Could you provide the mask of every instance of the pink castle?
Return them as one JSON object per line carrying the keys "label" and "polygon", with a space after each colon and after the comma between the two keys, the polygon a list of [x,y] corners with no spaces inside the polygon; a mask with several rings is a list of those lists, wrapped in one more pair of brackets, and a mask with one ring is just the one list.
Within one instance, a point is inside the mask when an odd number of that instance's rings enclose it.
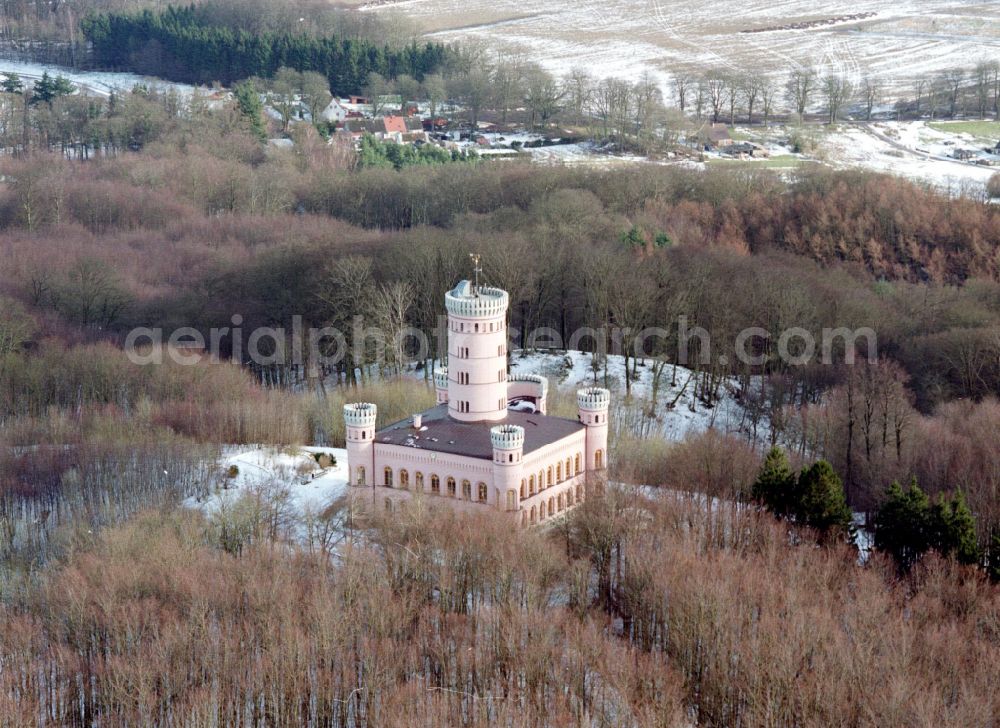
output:
{"label": "pink castle", "polygon": [[507,364],[507,314],[509,299],[506,291],[462,281],[444,297],[448,315],[448,367],[434,372],[438,405],[409,419],[376,430],[377,407],[370,403],[355,403],[344,406],[350,486],[371,491],[377,504],[391,511],[413,498],[426,497],[455,508],[509,512],[522,526],[544,522],[584,501],[587,487],[606,471],[609,390],[595,387],[577,391],[578,420],[546,415],[547,379],[537,375],[509,376]]}

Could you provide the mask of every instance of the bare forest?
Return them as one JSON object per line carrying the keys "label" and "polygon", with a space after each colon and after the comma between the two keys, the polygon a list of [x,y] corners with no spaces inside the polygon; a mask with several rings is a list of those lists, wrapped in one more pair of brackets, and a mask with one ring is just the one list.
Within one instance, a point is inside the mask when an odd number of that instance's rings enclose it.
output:
{"label": "bare forest", "polygon": [[[223,104],[141,85],[105,95],[62,92],[54,81],[30,94],[9,78],[0,100],[0,726],[748,726],[993,726],[1000,709],[1000,209],[985,196],[953,196],[899,177],[806,164],[789,169],[645,163],[574,167],[463,155],[373,166],[363,157],[377,148],[292,117],[265,117],[254,83],[240,85]],[[287,500],[260,496],[224,513],[194,507],[230,485],[221,458],[235,449],[344,447],[343,404],[374,401],[382,426],[434,405],[433,365],[447,355],[438,336],[443,295],[471,272],[469,253],[481,253],[482,278],[510,293],[510,358],[585,352],[594,382],[614,386],[607,476],[582,505],[545,528],[517,529],[504,519],[454,515],[425,503],[391,516],[337,498],[312,515],[329,539],[303,544]],[[579,77],[580,102],[537,67],[521,67],[535,105],[502,93],[506,58],[469,47],[447,48],[446,78],[368,80],[377,91],[455,96],[474,117],[525,114],[534,128],[557,119],[633,150],[653,140],[654,88]],[[299,34],[408,43],[411,27],[320,4],[198,4],[217,23],[246,33]],[[770,115],[778,93],[794,101],[794,89],[678,76],[681,112],[709,117]],[[8,3],[0,40],[35,39],[53,49],[72,47],[75,4]],[[136,331],[188,332],[170,342],[167,358],[137,365],[125,352]],[[331,340],[293,356],[299,327],[340,331],[346,355],[334,358]],[[829,348],[785,348],[790,328],[822,341],[829,330],[872,331],[873,338],[837,337]],[[711,422],[676,439],[662,436],[663,420],[682,414]],[[550,412],[573,417],[572,397],[552,378]],[[162,10],[156,3],[94,2],[86,11]],[[253,358],[235,332],[269,331]],[[224,330],[209,357],[186,343]],[[958,84],[952,116],[970,104],[975,86]],[[713,423],[724,402],[738,414],[726,429]],[[428,350],[398,335],[411,328],[428,334]],[[363,327],[386,331],[391,347],[369,340]],[[267,144],[269,132],[287,134],[290,144]],[[308,76],[283,68],[290,87]],[[939,83],[936,114],[950,102]]]}

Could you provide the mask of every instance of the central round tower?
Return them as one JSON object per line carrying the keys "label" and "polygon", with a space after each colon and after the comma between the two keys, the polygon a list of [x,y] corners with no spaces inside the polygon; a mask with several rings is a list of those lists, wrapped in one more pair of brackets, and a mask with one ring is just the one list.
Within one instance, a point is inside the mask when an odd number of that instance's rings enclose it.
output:
{"label": "central round tower", "polygon": [[502,421],[507,415],[507,332],[506,317],[509,301],[507,292],[497,288],[476,286],[464,279],[452,290],[446,293],[445,300],[448,316],[448,403],[449,415],[458,421]]}

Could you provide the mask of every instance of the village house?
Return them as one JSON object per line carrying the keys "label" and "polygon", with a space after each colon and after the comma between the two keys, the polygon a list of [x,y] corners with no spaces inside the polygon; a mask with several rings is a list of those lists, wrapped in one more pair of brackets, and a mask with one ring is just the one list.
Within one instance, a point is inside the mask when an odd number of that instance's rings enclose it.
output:
{"label": "village house", "polygon": [[706,148],[713,149],[717,149],[731,145],[733,141],[731,137],[727,126],[722,123],[712,123],[706,133]]}
{"label": "village house", "polygon": [[338,131],[348,134],[355,140],[359,139],[366,134],[371,134],[380,140],[400,143],[427,142],[427,135],[420,120],[415,118],[394,115],[368,119],[346,119]]}
{"label": "village house", "polygon": [[344,100],[336,98],[333,98],[330,102],[319,114],[321,120],[330,123],[339,123],[344,121],[349,117],[350,113]]}
{"label": "village house", "polygon": [[976,158],[980,154],[976,150],[964,148],[957,148],[952,151],[952,156],[954,159],[966,161]]}
{"label": "village house", "polygon": [[752,142],[736,142],[721,148],[720,152],[726,156],[738,159],[765,158],[769,157],[770,155],[767,149],[760,145]]}
{"label": "village house", "polygon": [[424,130],[430,132],[439,132],[448,128],[449,124],[448,120],[442,117],[436,117],[434,118],[427,118],[423,119],[422,124]]}
{"label": "village house", "polygon": [[448,332],[448,366],[434,371],[437,406],[376,430],[377,405],[357,402],[344,407],[350,485],[354,499],[371,499],[372,506],[392,512],[420,498],[461,510],[503,513],[522,527],[545,522],[580,504],[591,489],[603,478],[607,465],[608,414],[611,396],[607,389],[592,387],[577,391],[577,419],[569,419],[547,415],[547,379],[537,375],[510,376],[507,364],[507,291],[463,280],[445,295]]}

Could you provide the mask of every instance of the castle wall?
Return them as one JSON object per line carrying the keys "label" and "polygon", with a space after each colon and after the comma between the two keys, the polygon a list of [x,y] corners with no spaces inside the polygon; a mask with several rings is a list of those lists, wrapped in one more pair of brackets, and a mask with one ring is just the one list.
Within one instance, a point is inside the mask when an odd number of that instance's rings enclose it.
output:
{"label": "castle wall", "polygon": [[408,491],[417,491],[416,474],[423,473],[423,493],[432,495],[432,476],[437,475],[439,479],[440,497],[447,497],[447,478],[454,478],[456,486],[455,500],[467,500],[462,497],[462,480],[468,480],[472,489],[471,505],[476,505],[480,508],[485,506],[478,501],[478,483],[487,484],[487,500],[485,505],[496,508],[497,504],[494,490],[492,461],[452,454],[429,451],[413,447],[375,443],[375,483],[377,487],[385,485],[385,468],[390,467],[393,472],[392,490],[402,490],[400,482],[400,471],[406,469],[409,478]]}
{"label": "castle wall", "polygon": [[[495,483],[494,463],[490,460],[430,451],[412,447],[376,443],[374,455],[375,485],[357,489],[355,497],[369,495],[375,499],[375,507],[382,509],[387,497],[395,503],[421,496],[429,498],[430,503],[443,498],[450,507],[472,512],[488,510],[508,512],[506,489],[514,489],[515,516],[522,525],[545,520],[578,504],[584,498],[586,443],[586,431],[580,432],[532,452],[523,459],[520,476],[505,484]],[[478,487],[481,482],[487,485],[487,499],[485,503],[478,501]],[[385,467],[392,469],[392,487],[385,486]],[[533,474],[536,482],[534,495],[528,495],[528,481]],[[471,499],[464,496],[462,486],[464,480],[470,481]],[[448,477],[455,480],[455,497],[448,495]],[[432,475],[438,475],[439,494],[432,493]],[[417,490],[417,473],[423,473],[423,491]],[[407,475],[407,488],[402,488],[401,475],[404,469]],[[576,473],[575,466],[578,455],[581,460],[581,472]],[[524,481],[525,497],[521,498],[520,480]],[[566,460],[571,463],[572,475],[566,471]],[[552,470],[552,485],[547,484],[550,466]],[[543,505],[545,517],[541,516]]]}

